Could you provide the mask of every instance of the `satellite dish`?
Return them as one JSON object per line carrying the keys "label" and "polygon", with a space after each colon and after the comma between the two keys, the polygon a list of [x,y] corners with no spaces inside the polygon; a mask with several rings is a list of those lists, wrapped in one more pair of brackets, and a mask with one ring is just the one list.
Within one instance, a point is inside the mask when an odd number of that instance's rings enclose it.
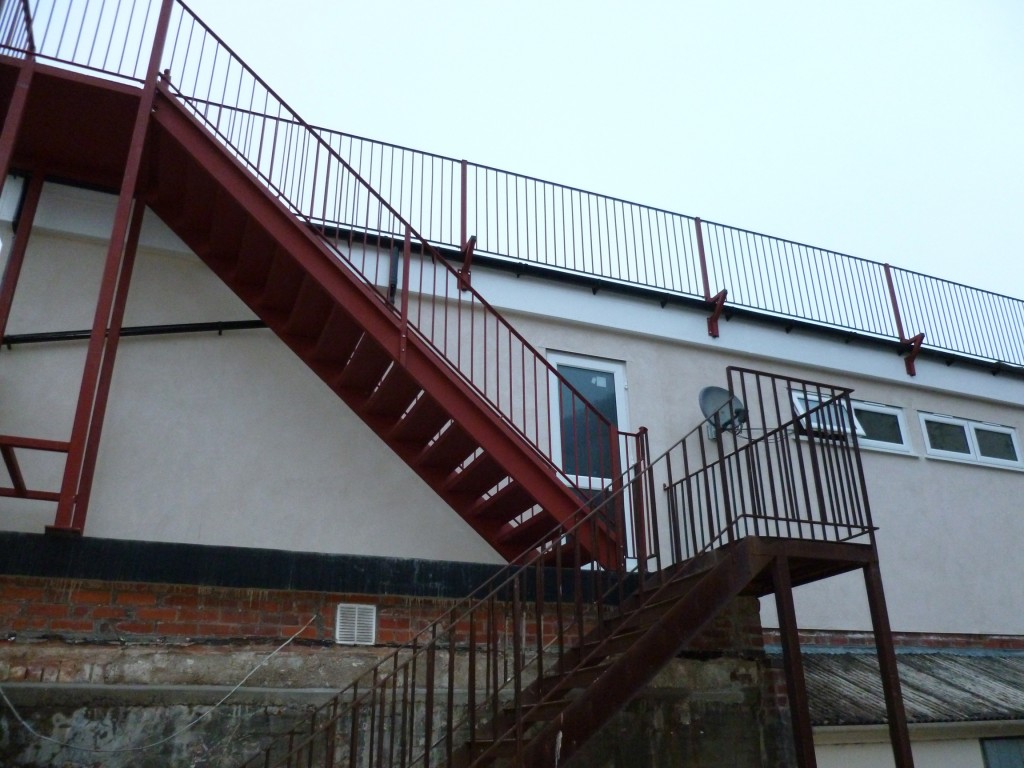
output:
{"label": "satellite dish", "polygon": [[747,422],[748,412],[741,400],[724,388],[716,386],[710,386],[703,388],[699,394],[699,406],[709,425],[709,436],[716,440],[721,431],[735,431]]}

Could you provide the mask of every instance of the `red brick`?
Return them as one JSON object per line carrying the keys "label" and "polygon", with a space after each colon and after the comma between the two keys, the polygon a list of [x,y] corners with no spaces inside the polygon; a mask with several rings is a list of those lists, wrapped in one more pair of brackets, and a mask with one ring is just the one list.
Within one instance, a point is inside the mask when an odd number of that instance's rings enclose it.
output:
{"label": "red brick", "polygon": [[259,612],[255,610],[222,609],[220,612],[220,621],[223,623],[256,623],[259,616]]}
{"label": "red brick", "polygon": [[25,614],[29,616],[38,617],[62,618],[67,616],[69,612],[69,606],[65,604],[45,603],[36,603],[26,607]]}
{"label": "red brick", "polygon": [[91,632],[95,629],[92,620],[72,619],[54,619],[50,625],[51,630],[59,632],[63,631],[76,632]]}
{"label": "red brick", "polygon": [[0,586],[0,596],[6,599],[16,600],[41,601],[47,599],[46,589],[44,587],[28,586],[21,586],[8,584],[4,584]]}
{"label": "red brick", "polygon": [[112,595],[110,590],[96,589],[78,589],[71,591],[68,595],[69,601],[78,604],[109,604],[112,600]]}
{"label": "red brick", "polygon": [[138,608],[135,612],[135,618],[141,621],[174,621],[179,618],[178,611],[174,608],[161,607],[151,608],[144,608]]}
{"label": "red brick", "polygon": [[181,608],[177,611],[179,620],[183,621],[206,622],[214,622],[218,620],[220,616],[220,611],[215,609]]}
{"label": "red brick", "polygon": [[34,630],[38,631],[45,630],[49,624],[49,620],[45,618],[21,617],[17,617],[11,620],[10,627],[13,631],[30,631]]}
{"label": "red brick", "polygon": [[184,622],[159,622],[157,626],[157,632],[161,635],[170,636],[193,637],[201,636],[202,632],[197,624]]}
{"label": "red brick", "polygon": [[155,605],[157,602],[157,596],[150,592],[119,592],[114,602],[119,605]]}
{"label": "red brick", "polygon": [[173,594],[168,596],[162,601],[164,605],[193,608],[203,607],[207,602],[199,596],[194,594]]}
{"label": "red brick", "polygon": [[238,635],[237,624],[220,624],[212,623],[203,626],[199,634],[211,636],[225,636]]}
{"label": "red brick", "polygon": [[107,606],[97,606],[91,610],[90,614],[93,619],[123,619],[127,617],[127,609],[123,607]]}
{"label": "red brick", "polygon": [[115,624],[116,631],[132,634],[152,634],[155,626],[151,623],[146,623],[131,621],[123,621]]}

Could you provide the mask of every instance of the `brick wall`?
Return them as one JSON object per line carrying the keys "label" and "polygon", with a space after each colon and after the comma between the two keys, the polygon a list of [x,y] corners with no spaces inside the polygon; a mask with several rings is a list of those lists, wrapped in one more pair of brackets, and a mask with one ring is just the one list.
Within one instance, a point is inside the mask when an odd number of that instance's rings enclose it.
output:
{"label": "brick wall", "polygon": [[[459,603],[455,599],[218,587],[13,576],[0,576],[0,630],[9,641],[50,639],[71,642],[154,642],[169,643],[279,642],[298,632],[315,615],[316,619],[298,635],[306,643],[331,643],[334,635],[334,607],[338,602],[372,603],[378,606],[377,643],[384,646],[403,645],[439,616]],[[760,653],[763,647],[756,599],[739,599],[726,609],[690,647],[693,653]],[[468,643],[470,626],[464,621],[457,626],[457,643]],[[553,642],[553,621],[543,622],[544,642]],[[525,629],[531,638],[537,627],[531,621]]]}

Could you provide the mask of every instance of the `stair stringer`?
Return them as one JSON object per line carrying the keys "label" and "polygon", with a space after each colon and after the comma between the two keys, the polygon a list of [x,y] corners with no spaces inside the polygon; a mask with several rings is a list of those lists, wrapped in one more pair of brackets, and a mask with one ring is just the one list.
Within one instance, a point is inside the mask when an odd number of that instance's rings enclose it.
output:
{"label": "stair stringer", "polygon": [[[244,212],[247,226],[258,226],[278,248],[331,297],[336,306],[356,321],[445,411],[447,416],[473,437],[504,468],[509,478],[527,489],[544,514],[551,516],[549,530],[571,526],[582,504],[575,490],[560,478],[550,461],[518,434],[480,394],[466,383],[436,351],[415,333],[409,333],[402,344],[401,319],[337,254],[264,186],[191,115],[162,84],[158,88],[148,144],[150,175],[142,183],[144,200],[253,311],[329,385],[333,384],[308,358],[308,350],[281,327],[286,323],[251,300],[234,283],[236,276],[213,257],[211,227],[176,218],[175,214],[187,205],[176,198],[189,193],[185,179],[166,179],[153,158],[163,150],[162,142],[172,142],[198,167],[188,170],[208,176],[220,194],[225,195]],[[520,557],[529,542],[502,543],[511,525],[473,518],[467,499],[443,487],[438,477],[414,462],[414,452],[381,435],[393,450],[508,561]],[[332,387],[378,435],[380,427],[358,409],[360,398]],[[607,532],[600,533],[602,540],[583,545],[592,552],[617,552]]]}
{"label": "stair stringer", "polygon": [[[646,686],[665,665],[680,652],[734,599],[772,563],[774,555],[760,549],[752,542],[744,541],[733,545],[721,560],[698,578],[691,588],[668,609],[661,619],[648,629],[589,686],[524,746],[521,765],[525,768],[542,768],[566,763],[580,747]],[[628,621],[621,626],[628,627]]]}

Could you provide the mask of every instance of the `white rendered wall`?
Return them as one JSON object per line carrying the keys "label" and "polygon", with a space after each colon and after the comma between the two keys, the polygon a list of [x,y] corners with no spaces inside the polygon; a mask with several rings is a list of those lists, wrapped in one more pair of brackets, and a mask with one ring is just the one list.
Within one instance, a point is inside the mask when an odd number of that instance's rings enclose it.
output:
{"label": "white rendered wall", "polygon": [[[915,768],[985,768],[980,744],[977,739],[912,741],[912,750]],[[895,765],[891,747],[887,742],[866,744],[817,745],[815,751],[818,768],[891,768]]]}
{"label": "white rendered wall", "polygon": [[[86,530],[92,536],[455,560],[497,562],[498,556],[267,329],[239,332],[124,338],[119,347]],[[87,235],[102,235],[112,218],[113,198],[47,185],[6,333],[10,334],[90,328],[106,244]],[[150,213],[130,290],[125,325],[249,319],[252,313]],[[21,345],[0,351],[0,433],[65,440],[69,439],[87,342]],[[54,504],[0,498],[1,525],[8,530],[40,532],[53,521]],[[28,483],[46,490],[57,490],[64,461],[37,452],[18,452]],[[10,221],[12,194],[4,194],[3,217]],[[8,224],[2,235],[6,254],[12,237]],[[56,228],[88,234],[63,235]]]}
{"label": "white rendered wall", "polygon": [[[119,352],[87,528],[87,535],[493,562],[496,554],[396,457],[269,331],[124,339]],[[656,455],[701,420],[696,395],[704,385],[725,383],[725,366],[739,364],[852,386],[856,397],[903,407],[914,452],[909,455],[863,451],[892,625],[899,631],[1024,634],[1024,581],[1018,549],[1024,530],[1019,501],[1024,472],[925,459],[917,409],[1006,424],[1024,433],[1024,385],[1020,380],[921,359],[917,378],[909,378],[896,354],[870,346],[738,319],[722,323],[721,338],[709,339],[703,313],[639,299],[475,268],[474,284],[537,348],[608,358],[626,363],[630,429],[648,425]],[[113,199],[48,185],[8,334],[89,327]],[[130,295],[127,324],[244,319],[251,313],[151,215]],[[85,347],[84,341],[0,349],[0,432],[67,440]],[[797,589],[798,620],[806,628],[868,629],[869,623],[861,577],[853,574]],[[39,531],[52,520],[52,505],[0,499],[0,525],[7,529]],[[16,198],[8,188],[0,205],[0,218],[9,221]],[[59,483],[59,461],[45,467],[25,466]],[[773,623],[773,606],[765,600],[764,620]]]}

